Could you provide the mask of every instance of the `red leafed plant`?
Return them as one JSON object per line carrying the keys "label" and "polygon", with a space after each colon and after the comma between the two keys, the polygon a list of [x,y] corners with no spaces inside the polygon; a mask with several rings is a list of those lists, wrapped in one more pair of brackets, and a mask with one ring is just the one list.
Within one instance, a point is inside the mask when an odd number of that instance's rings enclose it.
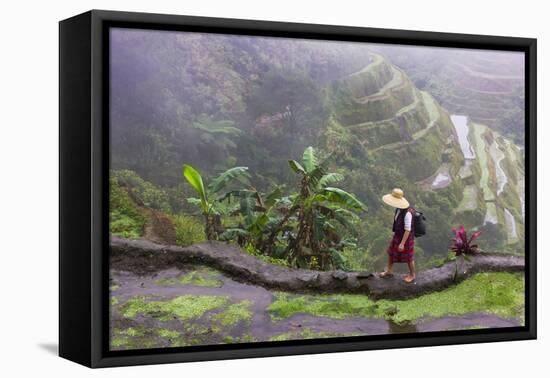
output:
{"label": "red leafed plant", "polygon": [[452,243],[451,249],[455,254],[456,256],[471,255],[479,252],[480,250],[478,244],[472,244],[480,235],[482,231],[476,231],[471,234],[469,238],[467,232],[461,224],[458,230],[453,227],[453,231],[455,235],[452,239],[453,245]]}
{"label": "red leafed plant", "polygon": [[[453,231],[455,235],[452,239],[451,251],[453,251],[456,257],[455,264],[455,271],[453,279],[455,280],[458,278],[459,270],[466,275],[464,264],[464,260],[470,261],[468,255],[472,255],[480,252],[479,246],[471,243],[481,235],[481,231],[476,231],[471,234],[469,238],[467,232],[461,224],[458,230],[453,227]],[[459,261],[460,263],[460,269],[459,266]]]}

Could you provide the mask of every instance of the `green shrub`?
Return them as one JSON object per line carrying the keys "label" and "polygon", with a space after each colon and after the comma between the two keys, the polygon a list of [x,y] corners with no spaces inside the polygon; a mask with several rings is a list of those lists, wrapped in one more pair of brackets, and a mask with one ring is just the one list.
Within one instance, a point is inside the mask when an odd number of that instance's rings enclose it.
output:
{"label": "green shrub", "polygon": [[155,185],[142,179],[138,174],[130,170],[111,170],[111,176],[120,186],[124,186],[130,189],[133,195],[147,207],[169,213],[171,212],[171,208],[168,196],[165,191],[159,188]]}
{"label": "green shrub", "polygon": [[176,234],[176,243],[181,246],[187,246],[201,242],[206,240],[206,236],[204,231],[204,227],[201,219],[197,219],[196,217],[185,215],[176,215],[172,217],[175,228]]}
{"label": "green shrub", "polygon": [[131,199],[126,189],[122,187],[118,184],[117,180],[111,177],[110,180],[110,222],[109,226],[111,234],[127,238],[138,238],[143,235],[143,230],[146,219],[136,204]]}
{"label": "green shrub", "polygon": [[290,267],[290,263],[285,259],[276,258],[274,257],[263,254],[262,251],[257,250],[251,243],[248,244],[244,246],[244,251],[253,256],[267,263],[288,267]]}

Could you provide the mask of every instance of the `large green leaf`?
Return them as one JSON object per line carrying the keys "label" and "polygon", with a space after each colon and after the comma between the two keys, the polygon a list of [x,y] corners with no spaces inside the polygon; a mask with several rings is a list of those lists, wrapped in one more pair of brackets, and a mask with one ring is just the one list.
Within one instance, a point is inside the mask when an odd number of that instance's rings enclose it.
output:
{"label": "large green leaf", "polygon": [[334,213],[339,216],[344,217],[351,221],[356,222],[360,220],[359,216],[355,213],[347,209],[340,207],[334,209]]}
{"label": "large green leaf", "polygon": [[319,187],[319,183],[321,179],[326,173],[326,169],[322,166],[317,166],[313,171],[309,173],[309,178],[310,188],[313,189]]}
{"label": "large green leaf", "polygon": [[248,173],[248,167],[235,167],[227,170],[216,177],[211,183],[208,188],[214,193],[218,193],[221,190],[231,181],[235,179],[239,179],[242,181],[246,180],[250,177]]}
{"label": "large green leaf", "polygon": [[233,240],[240,236],[240,237],[247,238],[249,235],[248,231],[238,228],[229,228],[224,231],[219,237],[220,240],[227,241]]}
{"label": "large green leaf", "polygon": [[344,176],[342,174],[336,173],[329,173],[324,175],[319,179],[318,184],[321,188],[337,183],[344,180]]}
{"label": "large green leaf", "polygon": [[316,165],[314,169],[308,172],[310,185],[312,189],[316,188],[321,187],[320,182],[325,175],[329,174],[327,173],[329,162],[331,155],[326,156],[321,162],[316,161]]}
{"label": "large green leaf", "polygon": [[306,173],[311,173],[317,166],[317,159],[316,157],[314,148],[310,146],[306,148],[303,154],[303,162],[305,169]]}
{"label": "large green leaf", "polygon": [[350,208],[358,210],[366,210],[366,206],[353,195],[341,189],[332,187],[325,187],[321,192],[327,199],[328,201],[342,204]]}
{"label": "large green leaf", "polygon": [[352,235],[357,236],[358,234],[357,230],[355,228],[351,222],[346,217],[341,214],[335,211],[334,215],[334,219],[347,229]]}
{"label": "large green leaf", "polygon": [[324,232],[326,217],[323,216],[319,214],[314,214],[313,225],[313,234],[315,241],[319,241],[323,240],[325,236],[325,232]]}
{"label": "large green leaf", "polygon": [[239,129],[235,127],[227,126],[211,127],[213,126],[197,123],[193,123],[193,127],[200,130],[205,131],[212,134],[224,134],[233,136],[237,136],[243,132]]}
{"label": "large green leaf", "polygon": [[270,218],[266,213],[264,213],[259,216],[248,226],[247,230],[252,234],[255,236],[259,236],[264,230],[271,219]]}
{"label": "large green leaf", "polygon": [[241,135],[242,131],[234,126],[234,122],[230,120],[225,120],[215,121],[203,114],[199,117],[197,121],[192,123],[192,126],[196,129],[202,130],[212,134],[223,134],[235,136]]}
{"label": "large green leaf", "polygon": [[232,197],[236,199],[239,199],[243,197],[248,197],[252,196],[255,192],[250,190],[244,189],[240,190],[235,190],[229,191],[218,197],[218,201],[222,202],[222,201],[226,200],[230,201]]}
{"label": "large green leaf", "polygon": [[201,199],[193,197],[190,197],[186,199],[189,204],[195,205],[201,207],[202,207],[202,203]]}
{"label": "large green leaf", "polygon": [[329,251],[335,266],[335,268],[340,269],[345,268],[346,263],[347,261],[345,256],[339,251],[333,248],[330,248]]}
{"label": "large green leaf", "polygon": [[273,191],[268,194],[267,195],[265,199],[265,204],[268,208],[269,207],[273,206],[276,202],[280,200],[282,195],[282,186],[277,186]]}
{"label": "large green leaf", "polygon": [[[357,215],[346,209],[340,207],[334,208],[327,206],[317,204],[315,207],[319,212],[328,218],[336,220],[338,222],[354,235],[358,234],[352,222],[358,219]],[[323,201],[324,196],[320,196],[319,199]]]}
{"label": "large green leaf", "polygon": [[244,196],[240,198],[240,211],[243,216],[244,216],[245,222],[248,226],[254,222],[254,211],[256,203],[256,199],[252,196]]}
{"label": "large green leaf", "polygon": [[266,213],[262,213],[257,219],[255,223],[262,228],[266,226],[271,219],[270,218]]}
{"label": "large green leaf", "polygon": [[202,209],[205,213],[208,212],[209,208],[206,191],[203,182],[202,178],[199,172],[190,165],[184,164],[182,171],[183,175],[189,183],[197,192],[201,201],[201,205]]}
{"label": "large green leaf", "polygon": [[288,162],[290,167],[294,170],[294,172],[303,174],[305,177],[307,174],[307,173],[303,166],[296,161],[294,160],[289,160]]}

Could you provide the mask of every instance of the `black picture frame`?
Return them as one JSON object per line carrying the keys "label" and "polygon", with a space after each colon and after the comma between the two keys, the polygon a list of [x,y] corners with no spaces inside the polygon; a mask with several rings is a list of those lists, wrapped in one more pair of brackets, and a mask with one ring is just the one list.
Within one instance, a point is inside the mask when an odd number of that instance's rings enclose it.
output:
{"label": "black picture frame", "polygon": [[[289,355],[488,342],[536,339],[536,63],[536,39],[479,35],[458,34],[260,21],[92,10],[83,14],[61,21],[59,25],[59,128],[60,212],[59,241],[59,356],[90,367],[102,367]],[[525,52],[526,144],[525,148],[526,188],[525,323],[523,327],[396,335],[390,335],[224,345],[111,352],[108,347],[108,262],[109,244],[108,221],[109,123],[108,110],[109,103],[108,32],[110,27],[126,27],[161,30],[173,30],[348,41],[515,51]]]}

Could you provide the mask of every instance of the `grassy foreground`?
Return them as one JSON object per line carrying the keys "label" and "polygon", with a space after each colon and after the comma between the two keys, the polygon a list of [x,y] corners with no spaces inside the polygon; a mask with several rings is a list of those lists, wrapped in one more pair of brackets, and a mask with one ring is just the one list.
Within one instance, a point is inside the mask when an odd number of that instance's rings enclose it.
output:
{"label": "grassy foreground", "polygon": [[[112,314],[116,317],[111,329],[111,347],[117,349],[133,349],[263,341],[274,341],[360,335],[368,334],[353,327],[334,329],[314,327],[315,319],[333,319],[344,322],[352,319],[375,320],[386,320],[398,324],[417,324],[434,319],[450,316],[461,316],[469,314],[492,314],[504,319],[516,319],[520,324],[524,324],[524,279],[521,273],[480,273],[451,288],[408,300],[373,300],[363,295],[304,295],[281,292],[274,292],[272,301],[259,309],[254,298],[237,299],[223,287],[223,276],[216,277],[214,271],[205,269],[187,272],[176,279],[153,281],[160,291],[156,294],[135,296],[128,298],[118,297],[117,292],[122,289],[116,284],[111,287]],[[186,294],[173,297],[163,297],[161,293],[167,286],[178,287]],[[203,294],[197,295],[186,292],[186,288],[198,288],[209,291],[209,295]],[[301,314],[315,317],[304,322],[290,317]],[[304,323],[304,327],[296,328],[297,323]],[[257,323],[256,315],[260,315],[261,323]],[[477,328],[470,326],[462,329]],[[266,329],[273,329],[266,333]]]}
{"label": "grassy foreground", "polygon": [[508,273],[480,273],[454,287],[445,290],[424,295],[417,298],[406,300],[382,300],[374,301],[363,295],[336,295],[328,296],[296,295],[280,292],[275,294],[276,299],[268,308],[271,318],[275,321],[280,320],[298,313],[302,313],[339,319],[355,317],[384,318],[398,323],[415,321],[420,318],[424,318],[448,316],[458,316],[470,313],[489,313],[505,318],[524,318],[524,282],[523,275]]}

